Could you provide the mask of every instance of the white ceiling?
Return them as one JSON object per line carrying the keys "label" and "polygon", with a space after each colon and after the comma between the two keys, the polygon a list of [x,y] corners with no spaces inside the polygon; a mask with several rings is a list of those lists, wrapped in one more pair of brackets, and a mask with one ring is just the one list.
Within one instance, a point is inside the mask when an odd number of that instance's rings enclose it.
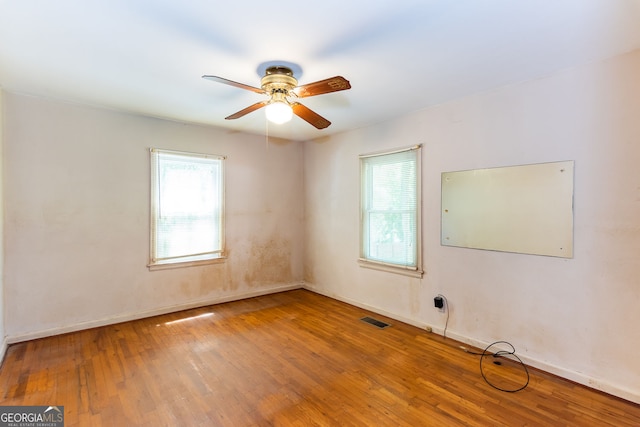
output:
{"label": "white ceiling", "polygon": [[[561,69],[605,58],[640,48],[640,0],[325,0],[321,2],[282,0],[272,2],[195,0],[0,0],[0,86],[7,91],[60,99],[175,120],[214,125],[230,129],[298,140],[310,139],[371,124],[491,88],[548,75]],[[257,87],[265,64],[294,64],[300,85],[341,74],[351,82],[352,90],[306,98],[299,101],[333,122],[328,129],[318,130],[296,117],[288,124],[267,126],[262,109],[235,121],[224,121],[224,117],[265,98],[261,95],[200,78],[204,74],[212,74]]]}

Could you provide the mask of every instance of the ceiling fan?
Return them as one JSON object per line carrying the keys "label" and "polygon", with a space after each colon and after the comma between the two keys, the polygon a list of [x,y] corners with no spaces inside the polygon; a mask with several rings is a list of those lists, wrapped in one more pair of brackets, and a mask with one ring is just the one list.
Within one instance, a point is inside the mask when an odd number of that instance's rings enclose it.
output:
{"label": "ceiling fan", "polygon": [[318,129],[324,129],[332,123],[302,104],[291,99],[308,97],[350,89],[351,85],[344,77],[338,76],[298,86],[298,82],[290,68],[285,66],[269,66],[261,80],[261,88],[255,87],[216,76],[208,75],[203,75],[202,78],[263,94],[268,95],[269,99],[255,103],[225,118],[227,120],[237,119],[266,106],[267,119],[276,123],[283,123],[291,119],[293,113]]}

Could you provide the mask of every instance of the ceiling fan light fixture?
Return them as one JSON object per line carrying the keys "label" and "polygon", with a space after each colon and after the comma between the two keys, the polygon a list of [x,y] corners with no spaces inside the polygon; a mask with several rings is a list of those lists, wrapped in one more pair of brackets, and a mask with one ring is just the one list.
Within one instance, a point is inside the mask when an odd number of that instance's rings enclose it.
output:
{"label": "ceiling fan light fixture", "polygon": [[282,124],[290,121],[293,115],[293,112],[291,106],[285,102],[281,101],[275,101],[267,105],[265,109],[266,118],[271,122],[277,124]]}
{"label": "ceiling fan light fixture", "polygon": [[203,78],[269,96],[268,100],[259,101],[225,118],[225,120],[234,120],[242,117],[261,108],[265,107],[266,119],[272,123],[281,124],[288,122],[294,114],[318,129],[324,129],[329,126],[331,122],[297,101],[292,101],[288,98],[303,98],[346,90],[351,88],[350,82],[341,76],[337,76],[299,86],[297,80],[293,75],[293,71],[288,66],[270,66],[265,71],[265,75],[261,79],[261,87],[259,88],[212,75],[202,75]]}

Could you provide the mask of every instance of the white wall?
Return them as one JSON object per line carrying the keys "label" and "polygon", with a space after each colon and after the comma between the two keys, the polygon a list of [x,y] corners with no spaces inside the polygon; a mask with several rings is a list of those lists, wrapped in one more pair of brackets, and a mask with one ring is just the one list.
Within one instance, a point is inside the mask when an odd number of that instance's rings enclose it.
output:
{"label": "white wall", "polygon": [[[142,117],[5,93],[5,299],[6,331],[10,342],[212,302],[224,301],[300,286],[302,279],[303,228],[302,144],[275,141],[203,127]],[[146,266],[149,254],[149,147],[226,155],[226,231],[229,259],[221,264],[149,272]]]}
{"label": "white wall", "polygon": [[4,199],[3,195],[4,183],[4,174],[3,143],[4,129],[3,125],[4,121],[3,106],[4,106],[3,97],[3,91],[0,87],[0,363],[3,361],[7,346],[5,330],[4,307]]}
{"label": "white wall", "polygon": [[[563,71],[549,77],[506,87],[421,111],[416,114],[305,144],[305,280],[310,289],[422,326],[429,325],[442,334],[447,314],[433,308],[433,297],[442,292],[449,302],[450,316],[446,335],[482,347],[500,339],[513,343],[519,356],[535,366],[640,403],[640,335],[637,331],[640,318],[640,107],[640,50],[605,61]],[[575,159],[574,259],[566,259],[440,246],[440,173],[447,171],[545,162]],[[424,258],[426,273],[422,280],[358,267],[358,249],[359,154],[423,143]]]}

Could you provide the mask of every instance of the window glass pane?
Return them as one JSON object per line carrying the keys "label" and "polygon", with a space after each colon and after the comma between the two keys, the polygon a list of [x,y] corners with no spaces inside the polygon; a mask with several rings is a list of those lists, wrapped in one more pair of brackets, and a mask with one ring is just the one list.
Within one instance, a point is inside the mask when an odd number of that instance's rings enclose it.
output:
{"label": "window glass pane", "polygon": [[369,258],[386,262],[404,265],[415,265],[415,248],[414,244],[415,236],[415,222],[411,213],[372,213],[369,222],[369,235],[370,233],[368,252]]}
{"label": "window glass pane", "polygon": [[218,257],[223,249],[222,222],[223,194],[222,171],[222,158],[215,158],[187,153],[182,154],[152,150],[152,180],[153,184],[152,211],[152,264],[169,260],[176,262],[194,259],[206,259]]}
{"label": "window glass pane", "polygon": [[414,149],[393,153],[361,157],[362,181],[362,243],[361,258],[406,267],[418,267],[418,214],[419,203],[418,196],[418,149]]}

